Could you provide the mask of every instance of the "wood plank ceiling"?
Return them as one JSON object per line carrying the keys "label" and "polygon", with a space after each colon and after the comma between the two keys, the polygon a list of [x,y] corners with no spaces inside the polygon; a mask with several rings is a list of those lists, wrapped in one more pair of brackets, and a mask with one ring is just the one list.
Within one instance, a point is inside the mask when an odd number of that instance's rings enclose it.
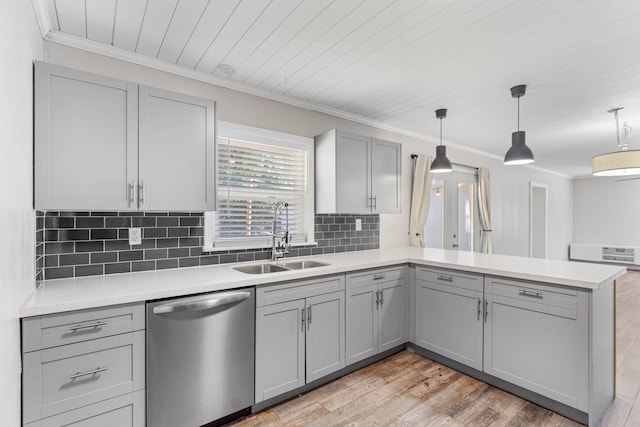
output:
{"label": "wood plank ceiling", "polygon": [[[181,67],[251,91],[263,91],[282,99],[321,107],[330,113],[388,127],[436,141],[439,129],[434,113],[437,108],[449,108],[449,115],[444,123],[445,142],[502,157],[510,145],[510,133],[516,130],[516,100],[510,97],[509,88],[518,84],[528,84],[527,95],[521,99],[521,128],[527,131],[527,144],[534,150],[537,166],[572,176],[589,175],[591,156],[616,149],[614,118],[606,112],[609,108],[623,106],[622,119],[632,125],[640,123],[640,3],[636,0],[179,0],[33,0],[40,15],[48,14],[49,33],[44,36],[55,41],[55,34],[66,34],[66,42],[85,39]],[[232,66],[235,71],[231,76],[222,72],[220,65]],[[640,141],[631,137],[630,148],[640,149]]]}

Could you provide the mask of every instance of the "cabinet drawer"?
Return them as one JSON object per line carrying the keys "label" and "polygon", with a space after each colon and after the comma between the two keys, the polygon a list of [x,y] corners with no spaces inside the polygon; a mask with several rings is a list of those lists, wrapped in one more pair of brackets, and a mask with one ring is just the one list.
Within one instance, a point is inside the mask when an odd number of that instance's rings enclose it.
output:
{"label": "cabinet drawer", "polygon": [[406,266],[401,266],[399,267],[373,269],[352,273],[346,275],[346,286],[349,288],[356,288],[362,286],[366,286],[372,283],[381,283],[395,281],[405,279],[407,268]]}
{"label": "cabinet drawer", "polygon": [[22,321],[22,328],[23,352],[27,352],[90,340],[145,329],[144,303],[138,303],[97,309],[93,309],[26,318]]}
{"label": "cabinet drawer", "polygon": [[492,295],[501,296],[543,305],[576,311],[577,307],[577,292],[575,288],[559,286],[548,285],[535,282],[531,282],[487,276],[485,286],[485,292]]}
{"label": "cabinet drawer", "polygon": [[25,427],[61,427],[65,426],[82,427],[110,426],[127,427],[145,427],[145,392],[142,390],[137,392],[120,396],[47,418],[29,424],[25,424]]}
{"label": "cabinet drawer", "polygon": [[630,248],[608,247],[603,247],[602,250],[602,254],[605,255],[618,255],[634,257],[635,252],[634,248]]}
{"label": "cabinet drawer", "polygon": [[483,290],[483,276],[479,274],[475,274],[445,269],[429,268],[418,266],[416,268],[416,280],[420,280],[429,282],[442,284],[480,292]]}
{"label": "cabinet drawer", "polygon": [[73,344],[27,353],[23,357],[24,370],[23,377],[23,414],[25,422],[30,422],[138,390],[144,389],[144,354],[145,331],[124,334]]}
{"label": "cabinet drawer", "polygon": [[345,289],[345,280],[344,275],[337,275],[316,279],[295,281],[269,286],[258,287],[256,291],[256,306],[258,307],[300,299],[329,293],[339,291]]}

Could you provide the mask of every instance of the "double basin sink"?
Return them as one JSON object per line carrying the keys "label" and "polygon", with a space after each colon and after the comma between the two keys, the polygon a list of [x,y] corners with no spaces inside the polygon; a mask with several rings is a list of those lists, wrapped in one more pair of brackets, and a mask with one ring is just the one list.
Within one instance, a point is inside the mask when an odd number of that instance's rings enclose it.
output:
{"label": "double basin sink", "polygon": [[265,274],[277,272],[296,270],[327,266],[331,264],[312,260],[302,260],[300,261],[294,261],[278,263],[269,263],[244,265],[233,267],[234,270],[249,274]]}

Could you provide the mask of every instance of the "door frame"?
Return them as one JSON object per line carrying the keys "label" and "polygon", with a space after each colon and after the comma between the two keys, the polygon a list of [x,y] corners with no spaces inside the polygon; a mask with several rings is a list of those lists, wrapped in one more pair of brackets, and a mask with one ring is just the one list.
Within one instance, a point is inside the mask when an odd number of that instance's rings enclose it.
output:
{"label": "door frame", "polygon": [[530,181],[529,192],[529,257],[533,257],[533,246],[534,224],[534,190],[544,190],[544,259],[546,259],[548,254],[548,222],[549,218],[548,199],[548,184],[538,182]]}

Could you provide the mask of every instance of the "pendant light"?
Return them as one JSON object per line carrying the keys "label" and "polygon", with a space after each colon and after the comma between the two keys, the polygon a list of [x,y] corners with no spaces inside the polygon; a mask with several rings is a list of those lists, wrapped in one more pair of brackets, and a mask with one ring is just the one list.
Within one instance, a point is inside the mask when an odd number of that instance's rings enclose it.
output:
{"label": "pendant light", "polygon": [[435,112],[437,117],[440,121],[440,144],[436,148],[436,156],[431,165],[430,169],[431,173],[444,173],[451,172],[453,169],[452,165],[450,161],[446,155],[446,147],[442,143],[442,119],[446,117],[447,109],[439,109]]}
{"label": "pendant light", "polygon": [[[640,174],[640,150],[628,150],[627,140],[631,133],[631,127],[625,122],[622,127],[622,131],[620,131],[618,112],[624,108],[620,107],[608,110],[609,113],[613,113],[616,123],[616,137],[618,146],[621,151],[612,152],[593,157],[592,160],[592,173],[596,176],[619,176]],[[622,133],[622,143],[620,137]]]}
{"label": "pendant light", "polygon": [[526,164],[534,162],[534,156],[532,150],[525,144],[525,132],[520,130],[520,97],[525,96],[526,85],[518,85],[510,89],[512,97],[517,98],[518,102],[518,131],[512,133],[512,145],[505,155],[504,162],[505,165],[517,165]]}

